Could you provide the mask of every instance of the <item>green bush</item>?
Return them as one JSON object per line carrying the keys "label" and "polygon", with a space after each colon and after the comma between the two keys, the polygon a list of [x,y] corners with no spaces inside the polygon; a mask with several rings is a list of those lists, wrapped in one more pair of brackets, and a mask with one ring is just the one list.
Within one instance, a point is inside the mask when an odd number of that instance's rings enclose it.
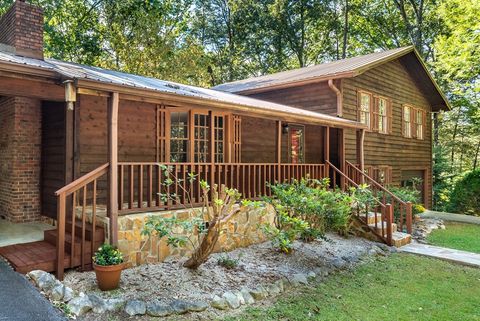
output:
{"label": "green bush", "polygon": [[468,173],[463,177],[457,181],[451,194],[449,204],[447,205],[447,209],[449,212],[466,214],[469,215],[480,215],[480,170],[476,170]]}
{"label": "green bush", "polygon": [[350,216],[352,212],[352,206],[353,199],[350,195],[339,190],[332,191],[328,189],[329,183],[329,179],[317,180],[304,178],[299,181],[294,180],[290,183],[286,183],[270,185],[274,197],[266,200],[276,205],[280,204],[289,217],[295,217],[308,223],[308,228],[304,229],[302,233],[305,240],[309,240],[320,237],[323,237],[326,230],[332,230],[342,234],[346,234],[348,230]]}

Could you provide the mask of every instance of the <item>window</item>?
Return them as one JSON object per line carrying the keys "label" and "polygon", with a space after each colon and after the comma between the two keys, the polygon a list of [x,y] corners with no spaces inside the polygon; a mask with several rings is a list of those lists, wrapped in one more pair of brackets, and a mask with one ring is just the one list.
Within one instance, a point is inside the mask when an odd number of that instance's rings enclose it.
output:
{"label": "window", "polygon": [[224,146],[225,138],[224,131],[225,117],[223,116],[214,116],[214,123],[215,145],[215,162],[220,163],[224,162]]}
{"label": "window", "polygon": [[415,129],[415,137],[418,139],[423,139],[424,137],[424,118],[425,112],[422,110],[416,109],[415,112],[415,123],[414,121]]}
{"label": "window", "polygon": [[187,162],[188,156],[188,117],[188,112],[171,112],[171,131],[170,154],[170,162]]}
{"label": "window", "polygon": [[371,115],[372,95],[369,93],[363,92],[359,92],[359,100],[360,106],[359,104],[358,112],[359,122],[366,125],[369,129],[371,126]]}
{"label": "window", "polygon": [[389,116],[389,103],[387,99],[385,98],[380,97],[378,98],[377,99],[378,115],[377,122],[378,132],[380,133],[387,134],[389,131],[389,124],[388,120]]}
{"label": "window", "polygon": [[409,138],[413,137],[412,136],[411,123],[411,119],[412,107],[405,105],[404,104],[403,108],[402,126],[403,136]]}
{"label": "window", "polygon": [[291,163],[295,164],[300,163],[304,163],[304,126],[292,125],[289,128],[289,149],[290,159]]}
{"label": "window", "polygon": [[209,153],[210,131],[210,118],[208,114],[194,114],[194,162],[198,163],[202,163],[209,162]]}

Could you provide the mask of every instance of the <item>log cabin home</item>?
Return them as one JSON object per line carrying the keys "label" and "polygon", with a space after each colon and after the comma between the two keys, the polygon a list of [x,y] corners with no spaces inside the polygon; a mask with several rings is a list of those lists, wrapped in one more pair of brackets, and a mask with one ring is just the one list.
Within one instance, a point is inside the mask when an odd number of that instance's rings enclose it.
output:
{"label": "log cabin home", "polygon": [[[189,199],[201,205],[199,179],[236,188],[247,198],[256,199],[270,192],[267,184],[305,177],[316,179],[329,177],[332,187],[346,188],[363,183],[369,184],[377,197],[380,206],[359,221],[386,243],[393,245],[408,239],[411,228],[411,204],[394,197],[387,189],[390,184],[398,185],[414,176],[422,177],[425,206],[431,203],[431,113],[448,108],[448,103],[412,47],[402,48],[222,85],[207,89],[52,59],[43,57],[43,17],[41,8],[16,0],[0,21],[0,216],[11,223],[50,222],[53,229],[45,230],[42,240],[0,247],[0,255],[7,259],[17,271],[25,273],[33,269],[54,270],[61,279],[66,268],[88,268],[95,248],[104,241],[120,245],[123,232],[119,219],[130,215],[176,210]],[[162,184],[166,177],[159,165],[168,165],[180,179],[193,172],[198,176],[186,195],[184,186]],[[173,191],[178,195],[175,200],[164,200],[159,194]],[[400,218],[393,218],[394,205],[400,210]]]}

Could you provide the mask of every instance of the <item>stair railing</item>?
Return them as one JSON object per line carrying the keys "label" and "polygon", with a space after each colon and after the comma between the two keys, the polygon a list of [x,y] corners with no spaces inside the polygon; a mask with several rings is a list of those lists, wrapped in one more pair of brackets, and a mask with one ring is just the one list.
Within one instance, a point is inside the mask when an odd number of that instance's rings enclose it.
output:
{"label": "stair railing", "polygon": [[[107,174],[109,170],[109,164],[107,163],[84,175],[55,192],[57,199],[57,232],[56,249],[57,253],[56,260],[56,275],[59,280],[63,280],[64,272],[65,268],[80,265],[83,271],[85,265],[87,252],[86,245],[86,223],[87,210],[91,212],[91,223],[92,227],[91,234],[91,249],[90,256],[92,256],[95,250],[95,237],[98,193],[97,194],[98,181],[101,177]],[[70,260],[65,263],[65,240],[67,217],[71,219],[71,237]],[[81,222],[80,251],[80,261],[77,265],[75,256],[76,225],[77,214],[80,214],[79,221]],[[86,209],[89,203],[91,208]]]}
{"label": "stair railing", "polygon": [[395,221],[398,225],[399,230],[403,232],[405,225],[407,233],[412,234],[412,202],[405,202],[371,177],[350,162],[346,161],[345,172],[346,170],[347,175],[357,182],[357,183],[362,182],[368,185],[376,197],[378,197],[383,200],[383,203],[389,202],[393,208]]}
{"label": "stair railing", "polygon": [[[369,208],[369,203],[365,204],[365,208],[361,208],[361,204],[356,203],[354,214],[371,232],[382,239],[389,245],[393,245],[393,230],[392,226],[393,220],[393,206],[384,199],[379,199],[374,191],[373,193],[372,204],[372,208]],[[331,178],[332,176],[333,188],[337,187],[337,178],[336,180],[337,173],[340,177],[340,187],[343,191],[347,191],[352,187],[359,189],[360,185],[331,163],[327,160],[326,162],[329,168],[330,173],[328,173]],[[370,213],[373,213],[373,223],[369,224],[370,220]],[[378,219],[378,214],[380,214],[380,219]]]}

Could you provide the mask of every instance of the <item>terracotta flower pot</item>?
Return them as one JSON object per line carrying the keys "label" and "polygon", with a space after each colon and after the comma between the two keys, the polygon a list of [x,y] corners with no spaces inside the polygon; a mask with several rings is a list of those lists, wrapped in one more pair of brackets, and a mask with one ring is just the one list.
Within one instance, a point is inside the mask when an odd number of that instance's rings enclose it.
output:
{"label": "terracotta flower pot", "polygon": [[124,267],[124,263],[116,265],[102,266],[94,264],[94,270],[95,270],[98,287],[103,291],[109,291],[118,288],[119,283],[120,279],[121,273]]}

